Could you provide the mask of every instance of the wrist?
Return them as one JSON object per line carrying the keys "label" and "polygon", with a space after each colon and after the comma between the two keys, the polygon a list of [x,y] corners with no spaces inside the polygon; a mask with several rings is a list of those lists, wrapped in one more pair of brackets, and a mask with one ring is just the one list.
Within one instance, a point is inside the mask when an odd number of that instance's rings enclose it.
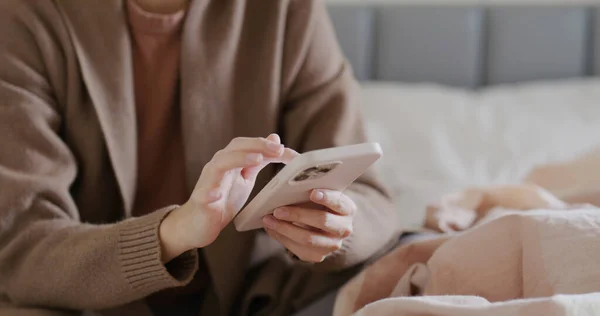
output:
{"label": "wrist", "polygon": [[194,248],[186,243],[185,236],[181,233],[185,231],[184,225],[186,220],[181,218],[185,213],[184,209],[185,205],[173,210],[164,218],[159,227],[159,236],[161,248],[161,261],[165,264],[189,250]]}

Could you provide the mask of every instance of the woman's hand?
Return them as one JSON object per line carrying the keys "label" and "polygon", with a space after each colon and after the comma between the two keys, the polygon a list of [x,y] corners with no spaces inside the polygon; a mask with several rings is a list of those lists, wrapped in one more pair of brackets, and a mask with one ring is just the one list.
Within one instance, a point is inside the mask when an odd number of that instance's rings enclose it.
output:
{"label": "woman's hand", "polygon": [[206,164],[189,200],[179,208],[172,211],[162,222],[159,230],[162,246],[162,259],[165,263],[178,256],[187,250],[204,247],[212,243],[219,234],[241,209],[246,202],[255,184],[256,178],[259,172],[270,163],[288,163],[299,154],[281,145],[279,136],[273,134],[266,138],[237,138],[231,141],[229,145],[215,154],[212,160]]}
{"label": "woman's hand", "polygon": [[301,260],[314,263],[321,262],[330,254],[340,249],[345,238],[351,235],[353,226],[353,218],[356,211],[356,205],[350,198],[341,192],[328,190],[314,190],[311,194],[312,207],[299,207],[291,206],[276,209],[273,215],[264,216],[263,220],[267,233],[273,238],[277,240]]}

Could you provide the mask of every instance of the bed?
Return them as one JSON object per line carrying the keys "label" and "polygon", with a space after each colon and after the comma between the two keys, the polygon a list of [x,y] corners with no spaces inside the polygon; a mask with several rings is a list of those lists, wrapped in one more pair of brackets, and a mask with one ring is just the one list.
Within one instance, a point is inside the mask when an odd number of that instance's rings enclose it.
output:
{"label": "bed", "polygon": [[382,143],[385,155],[378,168],[395,196],[407,230],[422,225],[424,205],[433,197],[471,185],[521,182],[534,167],[546,163],[571,159],[599,145],[600,107],[594,106],[600,99],[598,76],[600,72],[600,7],[580,5],[570,6],[517,5],[505,6],[427,5],[331,3],[329,10],[341,47],[362,85],[365,113],[371,138]]}
{"label": "bed", "polygon": [[[600,5],[519,5],[499,6],[461,5],[413,5],[382,3],[350,3],[329,3],[329,11],[341,47],[361,84],[364,109],[370,138],[383,144],[384,158],[376,165],[396,200],[398,211],[402,213],[402,226],[407,230],[417,229],[423,225],[426,205],[442,195],[473,186],[521,183],[542,166],[580,159],[600,148],[600,81],[597,77],[600,73]],[[574,189],[580,192],[594,192],[600,183],[600,178],[575,178],[567,185],[548,188],[558,196],[571,194]],[[333,293],[309,308],[305,315],[332,315],[331,301],[337,295]],[[592,167],[600,165],[589,158]]]}

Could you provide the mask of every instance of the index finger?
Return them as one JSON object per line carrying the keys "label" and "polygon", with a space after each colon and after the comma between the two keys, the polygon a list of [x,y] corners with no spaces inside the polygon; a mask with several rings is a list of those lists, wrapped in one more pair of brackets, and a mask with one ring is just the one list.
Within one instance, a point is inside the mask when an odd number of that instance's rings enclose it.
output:
{"label": "index finger", "polygon": [[247,152],[261,153],[266,157],[278,157],[282,156],[285,152],[285,147],[278,142],[270,139],[257,137],[255,138],[239,137],[232,140],[223,150],[226,152],[238,151]]}
{"label": "index finger", "polygon": [[284,153],[279,157],[275,157],[271,158],[267,157],[263,160],[264,162],[273,163],[281,163],[288,164],[295,158],[300,155],[299,153],[292,149],[288,147],[284,148]]}
{"label": "index finger", "polygon": [[295,150],[289,148],[285,148],[283,154],[279,157],[264,157],[261,163],[257,166],[250,167],[242,169],[242,174],[245,179],[250,179],[257,176],[260,171],[270,163],[280,163],[289,164],[293,159],[299,155]]}

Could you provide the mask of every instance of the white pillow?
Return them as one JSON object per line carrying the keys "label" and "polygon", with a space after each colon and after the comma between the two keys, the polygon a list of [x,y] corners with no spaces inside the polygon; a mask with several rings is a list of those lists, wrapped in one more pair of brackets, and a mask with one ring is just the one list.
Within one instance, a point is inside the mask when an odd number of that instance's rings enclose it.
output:
{"label": "white pillow", "polygon": [[537,165],[571,159],[600,145],[600,79],[578,79],[565,81],[543,82],[492,87],[478,92],[429,84],[364,83],[363,87],[364,111],[371,140],[380,142],[384,151],[384,157],[377,165],[384,180],[395,196],[398,209],[403,215],[403,227],[411,229],[420,228],[424,217],[426,204],[437,200],[442,194],[459,190],[469,186],[482,185],[518,183]]}

